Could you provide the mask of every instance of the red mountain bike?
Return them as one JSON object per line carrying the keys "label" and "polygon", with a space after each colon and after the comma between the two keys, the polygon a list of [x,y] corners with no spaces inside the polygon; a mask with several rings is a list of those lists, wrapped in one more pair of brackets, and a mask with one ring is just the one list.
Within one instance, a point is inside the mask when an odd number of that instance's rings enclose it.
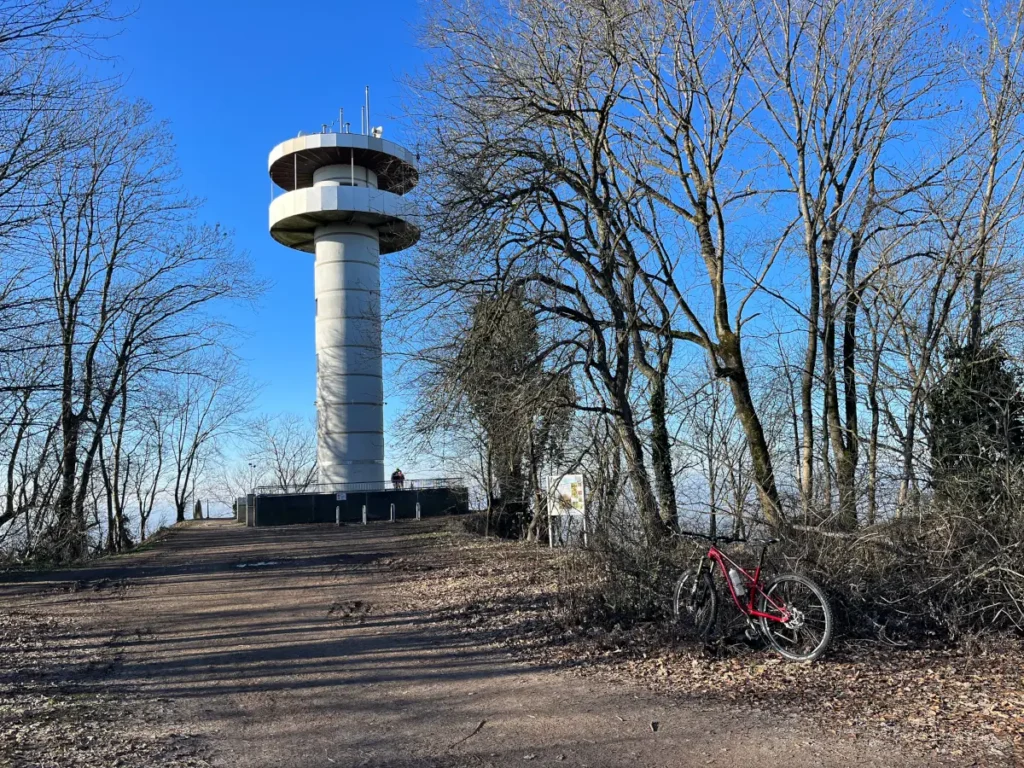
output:
{"label": "red mountain bike", "polygon": [[833,621],[831,608],[825,594],[817,584],[802,575],[786,574],[775,577],[766,587],[762,582],[762,571],[768,547],[778,541],[774,539],[761,542],[762,548],[756,569],[752,575],[717,548],[716,544],[748,541],[738,537],[711,537],[700,533],[684,532],[680,534],[710,541],[710,547],[696,567],[683,573],[677,582],[674,593],[674,611],[677,621],[690,623],[690,629],[702,640],[708,636],[718,616],[718,596],[713,577],[715,562],[735,606],[746,618],[749,632],[759,632],[778,653],[790,660],[808,662],[818,659],[827,649],[832,639]]}

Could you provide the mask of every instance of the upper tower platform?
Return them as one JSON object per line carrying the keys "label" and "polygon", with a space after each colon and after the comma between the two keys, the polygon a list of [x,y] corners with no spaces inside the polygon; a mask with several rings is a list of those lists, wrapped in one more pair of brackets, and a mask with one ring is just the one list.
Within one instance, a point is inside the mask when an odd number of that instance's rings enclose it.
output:
{"label": "upper tower platform", "polygon": [[273,200],[270,207],[270,233],[274,239],[286,246],[307,252],[314,252],[314,233],[318,227],[330,224],[346,224],[367,226],[379,232],[381,254],[403,250],[419,240],[419,229],[411,222],[415,217],[415,207],[404,197],[419,181],[414,156],[402,146],[384,139],[357,133],[316,133],[297,137],[280,143],[269,153],[268,168],[272,181],[286,192]]}
{"label": "upper tower platform", "polygon": [[385,139],[356,133],[318,133],[300,136],[283,142],[274,147],[269,156],[269,172],[273,182],[286,191],[313,186],[315,170],[323,166],[350,163],[372,170],[377,176],[377,189],[401,195],[411,190],[419,182],[413,154],[400,145]]}

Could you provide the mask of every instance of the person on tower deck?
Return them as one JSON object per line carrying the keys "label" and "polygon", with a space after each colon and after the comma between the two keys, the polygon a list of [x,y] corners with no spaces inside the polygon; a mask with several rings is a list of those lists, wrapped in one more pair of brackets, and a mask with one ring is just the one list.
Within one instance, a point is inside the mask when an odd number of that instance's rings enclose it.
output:
{"label": "person on tower deck", "polygon": [[395,490],[403,490],[405,477],[400,468],[398,468],[391,474],[391,480]]}

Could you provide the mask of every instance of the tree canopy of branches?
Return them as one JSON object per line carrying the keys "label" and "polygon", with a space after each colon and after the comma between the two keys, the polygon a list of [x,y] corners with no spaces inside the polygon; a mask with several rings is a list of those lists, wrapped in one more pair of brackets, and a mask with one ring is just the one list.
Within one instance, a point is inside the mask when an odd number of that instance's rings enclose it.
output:
{"label": "tree canopy of branches", "polygon": [[706,443],[682,417],[710,378],[724,383],[728,397],[717,405],[744,449],[736,486],[751,493],[730,503],[737,521],[748,514],[778,530],[799,523],[845,530],[920,506],[920,478],[930,473],[923,423],[928,393],[945,364],[937,349],[993,332],[1018,350],[1020,260],[1014,248],[1019,233],[1024,9],[1017,3],[980,2],[968,25],[948,25],[930,4],[907,0],[839,0],[766,4],[745,0],[515,0],[509,3],[444,0],[434,5],[423,38],[434,54],[414,88],[412,115],[424,129],[424,246],[407,257],[391,322],[406,323],[412,359],[429,360],[439,338],[415,317],[463,314],[495,285],[521,292],[545,340],[538,354],[573,380],[575,413],[606,419],[629,484],[627,494],[652,542],[677,524],[679,473],[698,464],[686,447]]}
{"label": "tree canopy of branches", "polygon": [[[148,105],[123,99],[116,83],[91,81],[87,69],[92,47],[112,19],[108,3],[98,0],[60,0],[26,3],[0,2],[0,282],[0,455],[4,471],[4,504],[0,512],[0,538],[6,553],[74,560],[103,548],[118,551],[132,545],[135,527],[128,524],[128,509],[134,507],[142,537],[156,501],[168,484],[174,487],[179,520],[183,518],[184,488],[193,488],[202,446],[225,421],[194,423],[193,397],[183,406],[172,393],[196,392],[198,380],[220,381],[205,409],[236,412],[246,397],[232,378],[232,357],[225,344],[230,328],[220,319],[223,303],[251,298],[259,289],[244,255],[238,253],[224,229],[199,222],[199,205],[181,189],[166,126],[154,120]],[[68,62],[69,51],[77,54],[81,67]]]}

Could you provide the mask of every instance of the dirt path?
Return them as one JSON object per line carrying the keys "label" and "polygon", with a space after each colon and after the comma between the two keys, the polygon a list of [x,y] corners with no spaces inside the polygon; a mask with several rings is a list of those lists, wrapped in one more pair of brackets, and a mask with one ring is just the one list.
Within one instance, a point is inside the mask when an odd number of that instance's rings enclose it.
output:
{"label": "dirt path", "polygon": [[[207,522],[177,529],[151,550],[87,571],[35,575],[18,583],[0,584],[0,604],[68,614],[94,628],[115,631],[121,658],[109,674],[113,690],[166,702],[167,716],[206,742],[213,765],[311,768],[333,766],[503,766],[531,764],[578,766],[904,766],[933,764],[896,751],[893,746],[862,739],[824,736],[799,722],[650,694],[631,686],[615,686],[513,661],[498,650],[474,646],[465,634],[431,620],[410,596],[417,569],[393,565],[415,561],[425,567],[445,567],[458,553],[437,543],[438,522],[336,528],[328,526],[249,530],[226,522]],[[81,579],[97,587],[75,592],[54,587]]]}

